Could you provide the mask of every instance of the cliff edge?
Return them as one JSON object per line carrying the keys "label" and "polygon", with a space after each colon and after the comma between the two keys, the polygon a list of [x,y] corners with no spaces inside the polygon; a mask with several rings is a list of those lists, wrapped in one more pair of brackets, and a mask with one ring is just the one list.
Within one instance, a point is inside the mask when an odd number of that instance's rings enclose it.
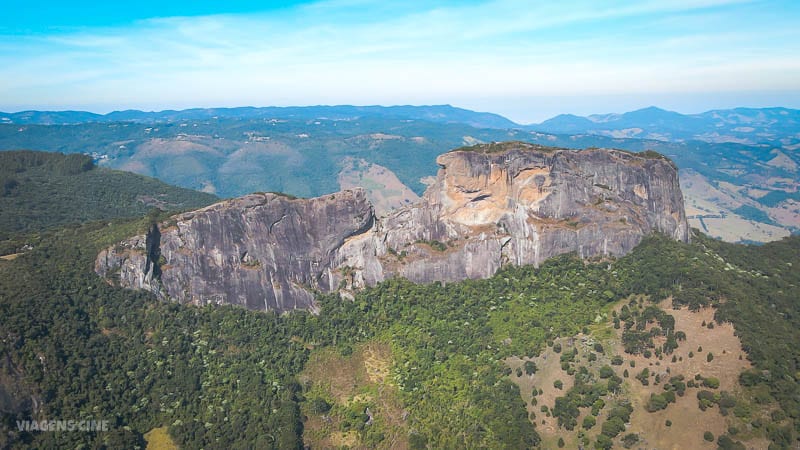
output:
{"label": "cliff edge", "polygon": [[147,289],[162,297],[195,304],[237,304],[253,309],[285,311],[296,309],[315,309],[313,292],[358,289],[398,275],[415,282],[451,281],[492,276],[502,265],[538,264],[552,256],[573,251],[584,258],[625,255],[649,233],[656,232],[687,242],[689,233],[675,164],[654,152],[636,153],[605,149],[569,150],[512,142],[457,149],[439,156],[437,177],[418,203],[377,219],[363,189],[348,190],[312,199],[296,199],[276,194],[253,194],[180,215],[98,254],[96,272],[126,287]]}

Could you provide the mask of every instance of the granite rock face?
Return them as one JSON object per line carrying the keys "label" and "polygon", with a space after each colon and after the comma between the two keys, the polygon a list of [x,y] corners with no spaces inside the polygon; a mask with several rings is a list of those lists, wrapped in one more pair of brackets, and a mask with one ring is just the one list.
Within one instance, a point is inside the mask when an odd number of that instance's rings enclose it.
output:
{"label": "granite rock face", "polygon": [[390,277],[401,276],[416,282],[448,281],[489,277],[504,265],[538,264],[552,256],[573,251],[584,258],[625,255],[649,233],[660,232],[680,241],[688,241],[688,228],[676,169],[670,161],[653,153],[638,154],[606,149],[573,150],[557,149],[521,143],[479,145],[439,156],[440,172],[419,203],[376,218],[363,190],[355,189],[313,199],[293,199],[273,194],[254,194],[181,215],[102,252],[97,259],[95,271],[128,287],[147,289],[163,297],[196,304],[229,303],[269,310],[315,309],[313,292],[349,291],[371,285]]}
{"label": "granite rock face", "polygon": [[[669,161],[656,155],[645,156],[616,150],[593,149],[578,151],[555,149],[520,143],[504,143],[447,153],[437,158],[440,168],[436,181],[426,192],[419,206],[399,211],[382,222],[386,245],[397,250],[404,249],[417,260],[398,269],[398,274],[419,282],[489,277],[503,264],[537,265],[548,257],[573,251],[584,258],[598,256],[619,256],[628,252],[639,243],[644,235],[656,231],[682,241],[688,240],[688,228],[676,169]],[[439,242],[447,245],[443,251],[435,251],[429,246],[408,246],[415,241]]]}
{"label": "granite rock face", "polygon": [[295,309],[313,309],[314,290],[331,290],[331,282],[328,278],[338,248],[350,237],[370,231],[374,225],[374,214],[363,190],[358,189],[306,200],[295,199],[275,194],[253,194],[215,204],[200,210],[174,216],[172,220],[152,227],[146,235],[134,237],[100,253],[96,261],[96,272],[116,280],[123,286],[149,290],[162,297],[199,305],[211,303],[240,305],[253,309],[285,311]]}

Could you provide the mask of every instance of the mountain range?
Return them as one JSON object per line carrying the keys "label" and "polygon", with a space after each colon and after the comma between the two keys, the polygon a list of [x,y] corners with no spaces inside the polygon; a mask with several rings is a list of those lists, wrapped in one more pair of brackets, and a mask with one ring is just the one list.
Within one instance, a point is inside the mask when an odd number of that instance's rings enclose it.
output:
{"label": "mountain range", "polygon": [[197,108],[182,110],[168,110],[153,112],[134,110],[115,111],[107,114],[99,114],[83,111],[25,111],[13,113],[0,113],[0,123],[57,125],[64,124],[123,122],[154,123],[225,118],[230,119],[251,119],[272,118],[350,120],[356,120],[363,117],[375,117],[399,119],[422,120],[439,123],[461,123],[483,128],[513,128],[519,125],[504,117],[491,113],[477,112],[448,105],[418,106],[405,105],[397,106],[360,106],[344,105],[334,106],[320,105],[300,107],[245,107],[223,108]]}
{"label": "mountain range", "polygon": [[560,116],[535,125],[520,125],[495,114],[481,113],[445,105],[439,106],[339,106],[199,109],[155,112],[125,111],[100,115],[82,112],[26,112],[0,115],[0,150],[30,149],[92,155],[97,165],[152,176],[171,184],[228,197],[263,191],[277,191],[303,197],[314,197],[357,186],[364,187],[379,214],[416,201],[437,169],[436,158],[441,153],[459,146],[512,140],[577,149],[589,147],[617,148],[634,151],[655,150],[670,157],[678,166],[690,225],[712,236],[730,241],[763,242],[778,239],[800,229],[800,195],[798,191],[799,143],[798,111],[784,108],[722,110],[687,116],[652,107],[624,114],[593,115],[588,117]]}
{"label": "mountain range", "polygon": [[560,115],[528,127],[545,132],[564,134],[596,134],[614,137],[621,137],[676,141],[695,140],[710,142],[733,142],[753,145],[758,144],[779,143],[781,147],[793,150],[800,148],[800,110],[784,108],[739,108],[724,110],[714,110],[698,114],[686,115],[653,107],[620,114],[597,114],[584,117],[567,114]]}
{"label": "mountain range", "polygon": [[300,107],[261,107],[197,108],[181,110],[148,111],[128,110],[99,114],[83,111],[24,111],[12,113],[0,112],[0,123],[53,125],[121,122],[154,123],[215,119],[241,119],[286,118],[302,120],[324,119],[335,120],[357,120],[367,117],[391,119],[421,120],[437,123],[461,123],[480,128],[517,129],[558,134],[597,134],[607,136],[673,141],[698,140],[709,142],[733,142],[747,144],[778,142],[785,146],[800,148],[800,110],[779,107],[767,108],[740,108],[713,110],[696,114],[682,114],[653,106],[625,113],[594,114],[587,116],[562,114],[539,123],[521,124],[494,113],[473,111],[448,105],[416,106],[360,106],[344,105],[332,106],[320,105]]}

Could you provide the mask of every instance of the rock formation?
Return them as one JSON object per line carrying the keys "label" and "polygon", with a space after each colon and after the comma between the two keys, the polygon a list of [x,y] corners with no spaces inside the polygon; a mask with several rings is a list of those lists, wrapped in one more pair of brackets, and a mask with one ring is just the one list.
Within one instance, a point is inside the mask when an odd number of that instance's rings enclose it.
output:
{"label": "rock formation", "polygon": [[572,251],[585,258],[623,255],[635,247],[647,233],[660,232],[680,241],[688,240],[688,229],[675,166],[667,159],[654,153],[635,154],[616,150],[594,149],[575,151],[513,142],[472,147],[443,154],[436,160],[441,168],[419,203],[377,219],[363,189],[353,189],[313,199],[295,199],[275,194],[253,194],[173,217],[170,221],[104,251],[97,258],[96,271],[127,287],[147,289],[163,297],[196,304],[228,303],[269,310],[314,309],[314,291],[351,291],[398,275],[416,282],[446,281],[489,277],[504,264],[538,264],[552,256]]}

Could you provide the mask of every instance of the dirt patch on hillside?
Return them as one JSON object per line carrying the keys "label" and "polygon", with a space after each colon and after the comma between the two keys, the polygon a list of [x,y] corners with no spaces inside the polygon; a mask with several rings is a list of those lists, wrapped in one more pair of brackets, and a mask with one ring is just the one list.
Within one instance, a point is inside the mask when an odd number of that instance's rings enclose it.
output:
{"label": "dirt patch on hillside", "polygon": [[382,166],[368,162],[362,159],[346,158],[342,163],[342,168],[338,177],[339,187],[344,190],[359,187],[366,189],[368,198],[375,208],[376,214],[383,215],[392,210],[418,202],[420,198],[409,187],[402,183],[392,171]]}
{"label": "dirt patch on hillside", "polygon": [[[727,416],[723,416],[718,405],[701,411],[697,397],[698,390],[705,389],[718,394],[724,390],[740,402],[748,403],[750,396],[738,383],[739,373],[751,367],[731,324],[714,322],[715,309],[710,307],[693,312],[687,308],[673,309],[670,298],[657,306],[675,318],[675,330],[685,333],[686,337],[672,354],[646,358],[642,355],[625,354],[622,342],[623,327],[616,329],[604,322],[592,328],[590,334],[555,340],[563,350],[556,354],[551,347],[532,360],[538,368],[534,375],[526,375],[524,365],[528,359],[512,357],[504,361],[511,370],[510,379],[518,385],[529,415],[535,414],[533,421],[542,439],[543,448],[555,448],[559,437],[564,439],[566,448],[578,448],[580,444],[579,433],[585,435],[592,447],[607,419],[610,406],[629,400],[634,409],[626,429],[614,439],[615,448],[622,448],[621,438],[630,433],[638,434],[640,441],[632,448],[663,449],[716,449],[718,437],[727,433],[731,426],[747,431],[749,422],[737,418],[729,410]],[[571,367],[585,366],[598,382],[602,382],[598,375],[602,366],[609,366],[623,381],[620,392],[604,395],[605,406],[596,418],[596,424],[588,430],[582,430],[583,419],[590,414],[591,408],[581,408],[575,429],[571,431],[559,427],[556,419],[541,411],[544,404],[551,410],[557,398],[564,396],[574,383],[574,378],[562,370],[561,355],[578,350]],[[705,377],[720,380],[718,389],[706,387],[687,387],[684,396],[676,396],[676,402],[657,412],[648,412],[647,407],[651,394],[662,394],[671,377],[679,375],[700,385]],[[733,437],[753,449],[766,448],[769,443],[758,433],[745,432]],[[631,308],[641,311],[649,304],[643,297],[631,297],[641,303],[633,302]],[[635,376],[647,368],[650,373],[646,387]],[[667,340],[662,335],[653,340],[657,348]],[[714,435],[713,443],[703,439],[706,430]],[[563,390],[555,389],[553,383],[557,380],[563,381]],[[629,304],[629,299],[618,304],[615,309],[618,315],[623,305]],[[533,390],[543,390],[532,405]],[[622,357],[622,364],[614,365],[614,357]],[[657,322],[647,325],[646,329],[657,326]],[[694,381],[698,374],[701,380]]]}
{"label": "dirt patch on hillside", "polygon": [[[332,348],[314,351],[300,376],[299,381],[311,389],[306,395],[307,399],[323,398],[330,404],[330,410],[325,412],[313,411],[308,401],[303,404],[303,413],[308,419],[305,424],[304,442],[312,448],[370,448],[403,449],[408,447],[405,414],[398,390],[391,377],[392,356],[390,346],[386,343],[373,341],[359,346],[348,356],[343,356]],[[373,418],[368,427],[380,430],[386,438],[376,444],[368,444],[363,441],[360,432],[343,426],[352,413],[367,413]]]}
{"label": "dirt patch on hillside", "polygon": [[[553,407],[556,398],[564,395],[574,384],[574,378],[561,369],[560,355],[564,352],[573,350],[572,339],[558,339],[553,341],[562,345],[562,353],[555,353],[552,348],[548,348],[537,357],[523,359],[516,357],[510,357],[505,360],[506,365],[512,369],[510,380],[519,386],[521,396],[525,402],[529,417],[532,411],[536,417],[535,421],[537,430],[543,436],[549,435],[556,436],[560,431],[555,417],[547,417],[546,413],[541,411],[542,406]],[[524,370],[524,361],[533,361],[536,365],[537,369],[535,373],[531,375],[526,374]],[[542,390],[542,394],[536,396],[536,405],[532,405],[533,389]],[[555,388],[554,384],[558,379],[564,384],[562,389]],[[517,369],[522,371],[521,376],[517,376]]]}
{"label": "dirt patch on hillside", "polygon": [[143,436],[147,444],[146,450],[177,450],[178,446],[174,442],[168,433],[167,427],[158,427],[160,428],[155,428],[144,434]]}
{"label": "dirt patch on hillside", "polygon": [[[659,394],[664,392],[663,384],[673,376],[684,375],[686,383],[697,375],[718,378],[720,387],[713,392],[727,391],[735,396],[742,392],[738,382],[738,375],[751,366],[731,323],[719,324],[714,321],[715,308],[708,307],[693,313],[687,308],[672,309],[671,300],[666,300],[658,306],[675,318],[675,330],[684,332],[686,337],[672,355],[663,355],[661,360],[654,356],[650,358],[624,353],[621,341],[622,329],[618,330],[618,341],[613,351],[624,358],[624,365],[615,367],[618,374],[627,369],[629,373],[625,386],[634,409],[627,432],[639,434],[642,439],[641,444],[649,448],[682,450],[687,449],[717,449],[716,438],[726,433],[734,418],[721,416],[717,407],[701,411],[698,406],[697,393],[701,388],[687,388],[684,397],[678,396],[675,403],[660,411],[647,413],[646,407],[651,394]],[[634,377],[647,367],[650,372],[649,385],[645,386]],[[704,441],[703,434],[709,430],[715,437],[714,442]],[[744,442],[751,448],[762,448],[763,441]],[[655,384],[655,375],[660,375],[661,383]],[[635,361],[635,368],[630,368],[630,361]],[[708,361],[708,353],[713,354],[713,359]],[[671,421],[671,426],[666,425],[667,420]],[[713,329],[707,326],[713,322]],[[663,343],[657,340],[656,345]]]}

